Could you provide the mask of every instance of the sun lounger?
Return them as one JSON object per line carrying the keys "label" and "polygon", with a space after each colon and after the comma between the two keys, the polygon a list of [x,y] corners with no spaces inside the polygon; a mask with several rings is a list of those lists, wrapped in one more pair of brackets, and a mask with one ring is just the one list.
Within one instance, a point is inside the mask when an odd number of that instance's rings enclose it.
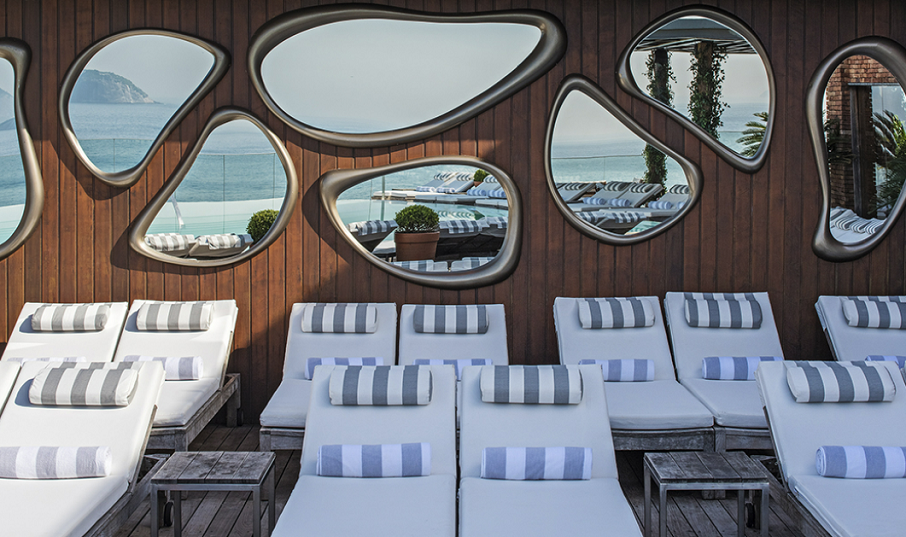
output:
{"label": "sun lounger", "polygon": [[[567,204],[574,211],[579,212],[600,210],[604,207],[623,209],[640,208],[659,194],[664,187],[656,183],[639,183],[611,182],[606,184],[592,196],[584,199],[577,203]],[[613,205],[610,200],[618,200],[625,205]]]}
{"label": "sun lounger", "polygon": [[454,261],[450,264],[450,271],[469,270],[481,267],[490,262],[495,258],[493,257],[466,257],[460,260]]}
{"label": "sun lounger", "polygon": [[709,449],[713,442],[713,420],[711,412],[677,381],[657,297],[633,297],[647,304],[654,319],[650,327],[583,329],[579,317],[579,302],[587,299],[557,297],[554,302],[554,316],[560,354],[560,362],[565,365],[576,365],[582,360],[615,360],[629,358],[647,359],[654,362],[653,380],[644,382],[610,382],[606,384],[607,405],[616,448],[620,450]]}
{"label": "sun lounger", "polygon": [[480,185],[469,188],[463,193],[448,193],[438,194],[434,196],[425,196],[418,199],[423,202],[442,203],[465,205],[474,205],[478,200],[499,199],[505,198],[503,186],[494,178],[488,175]]}
{"label": "sun lounger", "polygon": [[355,327],[350,325],[350,332],[313,332],[309,326],[303,331],[303,314],[307,306],[314,307],[316,303],[297,303],[293,305],[289,321],[283,371],[283,379],[260,416],[259,446],[262,451],[289,449],[301,449],[303,442],[303,435],[307,425],[308,404],[313,384],[307,372],[308,358],[356,358],[375,357],[383,359],[383,365],[395,364],[397,322],[396,303],[371,303],[366,305],[376,309],[376,327],[372,333],[354,333]]}
{"label": "sun lounger", "polygon": [[[454,415],[454,375],[451,367],[430,366],[433,379],[433,393],[429,404],[413,406],[340,406],[331,404],[328,392],[331,375],[339,366],[318,366],[312,384],[309,417],[301,459],[300,476],[272,533],[273,537],[304,536],[328,537],[333,536],[455,536],[456,530],[456,457]],[[319,448],[326,445],[368,445],[430,443],[430,475],[415,477],[356,478],[350,477],[325,477],[317,475]]]}
{"label": "sun lounger", "polygon": [[368,251],[373,252],[376,247],[391,233],[398,227],[395,220],[374,220],[351,223],[346,227],[353,235]]}
{"label": "sun lounger", "polygon": [[[389,192],[390,199],[415,200],[426,200],[434,197],[439,193],[443,193],[454,194],[464,192],[474,184],[474,182],[472,174],[461,172],[444,172],[436,175],[434,180],[425,185],[414,190],[393,190]],[[441,184],[435,184],[440,180]]]}
{"label": "sun lounger", "polygon": [[[535,536],[566,535],[641,536],[639,526],[618,482],[614,448],[608,421],[608,407],[600,368],[596,366],[577,366],[584,388],[580,403],[567,405],[487,403],[482,401],[480,378],[484,368],[472,367],[465,370],[462,385],[463,394],[460,439],[460,482],[459,524],[461,537],[493,535]],[[483,449],[497,447],[569,447],[590,448],[593,455],[589,480],[548,480],[526,481],[481,478]]]}
{"label": "sun lounger", "polygon": [[168,233],[146,234],[143,240],[148,246],[157,251],[163,253],[176,257],[185,257],[197,243],[196,237],[191,234]]}
{"label": "sun lounger", "polygon": [[195,243],[188,252],[188,257],[220,258],[232,256],[243,252],[255,242],[249,234],[240,234],[231,233],[227,234],[202,235],[197,238]]}
{"label": "sun lounger", "polygon": [[448,266],[447,262],[438,262],[431,260],[414,260],[412,261],[397,261],[391,262],[391,264],[399,267],[420,272],[448,272]]}
{"label": "sun lounger", "polygon": [[870,355],[878,355],[901,356],[906,355],[906,332],[896,329],[850,327],[844,314],[842,305],[844,300],[851,299],[874,301],[906,302],[906,297],[866,296],[855,297],[835,296],[820,296],[815,305],[820,321],[835,359],[842,361],[863,360]]}
{"label": "sun lounger", "polygon": [[200,357],[203,364],[201,378],[194,380],[168,380],[164,383],[148,448],[186,451],[190,442],[199,434],[221,408],[227,405],[227,422],[234,425],[239,406],[239,374],[226,375],[238,310],[234,300],[210,301],[212,312],[210,327],[205,330],[166,330],[138,330],[138,317],[143,305],[168,304],[136,299],[131,308],[114,358],[116,362],[127,360],[132,356],[161,357]]}
{"label": "sun lounger", "polygon": [[732,295],[742,299],[746,298],[757,301],[760,307],[762,320],[759,329],[710,328],[690,327],[685,315],[685,296],[701,297],[702,293],[691,293],[669,292],[665,299],[665,310],[679,381],[711,411],[715,420],[715,450],[722,451],[728,449],[770,449],[770,438],[754,380],[708,380],[703,378],[703,359],[707,357],[773,357],[784,358],[768,295],[764,292]]}
{"label": "sun lounger", "polygon": [[567,183],[557,183],[557,191],[561,198],[566,203],[574,203],[580,198],[589,190],[594,187],[595,183],[593,182],[571,182]]}

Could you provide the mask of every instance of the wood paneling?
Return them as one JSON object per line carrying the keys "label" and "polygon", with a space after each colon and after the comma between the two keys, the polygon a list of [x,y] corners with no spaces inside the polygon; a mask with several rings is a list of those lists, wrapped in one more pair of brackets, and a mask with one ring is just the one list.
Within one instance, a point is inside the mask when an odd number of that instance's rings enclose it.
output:
{"label": "wood paneling", "polygon": [[[254,420],[280,382],[288,314],[294,301],[374,301],[459,303],[496,302],[505,304],[512,363],[557,362],[557,343],[552,318],[552,299],[561,295],[662,295],[669,291],[769,291],[787,358],[829,358],[813,306],[819,294],[906,294],[905,229],[901,221],[875,251],[857,262],[835,264],[822,261],[811,252],[810,241],[820,204],[819,185],[806,134],[802,107],[806,83],[818,62],[840,44],[860,36],[881,35],[906,43],[906,4],[884,0],[738,0],[707,2],[736,14],[754,29],[769,51],[777,79],[778,113],[775,135],[766,167],[754,175],[736,172],[673,121],[616,89],[615,60],[632,35],[655,17],[684,4],[681,0],[654,0],[629,3],[612,0],[393,0],[391,5],[445,12],[521,8],[548,10],[563,20],[570,41],[566,56],[550,73],[509,99],[459,127],[425,141],[388,148],[349,150],[313,141],[294,132],[270,114],[250,86],[244,57],[251,36],[262,23],[284,11],[318,2],[293,0],[257,3],[246,0],[0,1],[0,30],[31,45],[35,58],[27,81],[27,111],[43,169],[46,193],[42,223],[26,245],[0,264],[0,323],[8,334],[24,302],[155,299],[236,299],[240,310],[230,370],[241,373],[246,416]],[[462,291],[442,291],[409,284],[388,275],[358,257],[337,234],[318,205],[318,175],[330,169],[374,166],[442,153],[477,155],[507,170],[521,189],[528,217],[520,264],[511,278],[491,287]],[[150,261],[130,251],[125,240],[131,222],[175,168],[213,109],[232,104],[252,110],[284,139],[300,177],[302,194],[286,233],[264,253],[236,267],[201,270],[173,267]],[[543,137],[551,100],[562,77],[576,71],[593,79],[658,137],[702,166],[705,182],[701,204],[681,223],[647,244],[612,248],[587,238],[565,223],[551,202],[544,176]],[[164,27],[214,40],[233,52],[231,72],[168,139],[143,178],[129,190],[106,187],[80,166],[62,136],[55,108],[60,76],[83,48],[110,33],[143,26]]]}

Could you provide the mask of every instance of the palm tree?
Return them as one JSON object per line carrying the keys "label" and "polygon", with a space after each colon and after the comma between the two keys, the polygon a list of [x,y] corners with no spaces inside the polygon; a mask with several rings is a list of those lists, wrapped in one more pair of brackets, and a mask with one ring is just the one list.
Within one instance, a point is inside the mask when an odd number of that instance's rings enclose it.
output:
{"label": "palm tree", "polygon": [[759,112],[752,114],[761,120],[759,121],[750,121],[746,123],[747,129],[742,132],[743,136],[737,139],[737,143],[747,146],[740,154],[745,157],[754,157],[764,140],[768,118],[768,112]]}

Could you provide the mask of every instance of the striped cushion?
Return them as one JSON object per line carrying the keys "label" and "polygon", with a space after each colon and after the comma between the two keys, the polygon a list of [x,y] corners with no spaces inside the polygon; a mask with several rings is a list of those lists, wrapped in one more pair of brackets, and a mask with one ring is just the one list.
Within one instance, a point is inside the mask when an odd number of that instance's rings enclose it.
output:
{"label": "striped cushion", "polygon": [[658,188],[659,185],[655,183],[634,183],[630,185],[630,186],[628,191],[632,193],[647,193]]}
{"label": "striped cushion", "polygon": [[490,359],[417,359],[413,361],[415,365],[453,365],[458,380],[461,380],[464,368],[470,366],[478,366],[493,365],[493,361]]}
{"label": "striped cushion", "polygon": [[427,476],[431,474],[431,448],[429,443],[407,443],[405,444],[359,445],[323,445],[319,448],[316,471],[318,476],[370,478],[391,477],[408,477]]}
{"label": "striped cushion", "polygon": [[440,221],[438,225],[442,235],[453,235],[471,233],[476,233],[480,231],[482,227],[480,223],[474,220],[460,219],[448,220]]}
{"label": "striped cushion", "polygon": [[672,185],[667,191],[667,193],[676,194],[690,194],[691,190],[688,185]]}
{"label": "striped cushion", "polygon": [[630,186],[630,183],[622,182],[610,182],[605,184],[601,186],[601,190],[608,191],[621,191],[626,190],[626,188]]}
{"label": "striped cushion", "polygon": [[31,362],[88,362],[87,357],[80,356],[76,357],[17,357],[5,358],[6,361],[22,363]]}
{"label": "striped cushion", "polygon": [[498,188],[500,189],[495,189],[491,190],[488,192],[488,196],[492,198],[506,199],[507,198],[506,191],[502,188]]}
{"label": "striped cushion", "polygon": [[231,233],[229,234],[219,234],[199,236],[197,239],[198,244],[207,245],[210,250],[236,248],[243,248],[254,243],[250,234],[239,234]]}
{"label": "striped cushion", "polygon": [[432,260],[414,260],[412,261],[397,261],[391,262],[391,264],[403,268],[420,272],[429,272],[440,271],[435,268],[438,264]]}
{"label": "striped cushion", "polygon": [[906,329],[906,303],[900,302],[867,300],[843,298],[841,301],[843,312],[849,326],[863,328]]}
{"label": "striped cushion", "polygon": [[906,478],[906,447],[854,446],[821,446],[816,453],[816,470],[819,475],[827,477],[868,479],[889,478]]}
{"label": "striped cushion", "polygon": [[637,298],[586,298],[577,300],[580,326],[585,329],[620,328],[649,327],[654,325],[655,319],[654,311],[650,303],[646,300],[641,300]]}
{"label": "striped cushion", "polygon": [[186,250],[196,242],[194,235],[173,233],[160,233],[147,235],[143,238],[146,244],[155,250],[166,253]]}
{"label": "striped cushion", "polygon": [[579,365],[592,364],[601,364],[605,382],[641,382],[654,380],[654,361],[646,359],[619,359],[609,360],[583,359],[579,361]]}
{"label": "striped cushion", "polygon": [[448,306],[430,305],[417,305],[413,314],[414,328],[415,332],[420,333],[447,334],[486,334],[489,327],[489,322],[486,305],[452,305]]}
{"label": "striped cushion", "polygon": [[164,369],[165,375],[165,380],[170,381],[197,380],[203,377],[203,362],[202,358],[198,356],[180,357],[158,357],[138,355],[128,355],[123,358],[123,362],[146,362],[153,361],[161,363]]}
{"label": "striped cushion", "polygon": [[331,404],[336,405],[363,406],[393,406],[426,405],[431,402],[433,387],[433,378],[429,367],[411,366],[338,366],[331,374],[329,382],[329,393]]}
{"label": "striped cushion", "polygon": [[896,388],[888,371],[878,363],[866,362],[819,362],[800,361],[786,362],[787,380],[791,391],[797,403],[829,402],[870,402],[891,401],[895,394]]}
{"label": "striped cushion", "polygon": [[508,226],[508,217],[484,217],[478,220],[483,228],[490,228],[500,230],[506,230]]}
{"label": "striped cushion", "polygon": [[127,406],[131,401],[137,386],[138,372],[131,368],[77,367],[81,364],[67,363],[57,367],[48,367],[40,371],[32,381],[29,391],[29,401],[35,405],[64,406]]}
{"label": "striped cushion", "polygon": [[870,355],[866,357],[866,361],[890,361],[897,362],[899,368],[903,368],[906,367],[906,356],[882,355]]}
{"label": "striped cushion", "polygon": [[103,330],[110,315],[110,304],[86,303],[84,304],[46,304],[38,307],[32,315],[31,320],[32,330],[37,331],[64,332],[69,331],[98,331]]}
{"label": "striped cushion", "polygon": [[214,305],[212,302],[146,302],[139,307],[136,318],[136,329],[143,331],[203,331],[208,330],[212,322]]}
{"label": "striped cushion", "polygon": [[356,233],[360,237],[375,234],[388,232],[398,227],[394,220],[374,220],[370,221],[366,221],[350,224],[350,231]]}
{"label": "striped cushion", "polygon": [[518,365],[516,366],[483,366],[480,377],[480,388],[483,402],[490,403],[553,404],[580,404],[583,393],[583,382],[578,366],[550,365],[528,366]]}
{"label": "striped cushion", "polygon": [[112,466],[112,457],[109,447],[103,446],[69,447],[34,446],[23,446],[21,447],[0,447],[0,478],[13,479],[61,479],[103,477],[109,476]]}
{"label": "striped cushion", "polygon": [[480,478],[489,479],[524,480],[591,480],[592,454],[591,448],[573,447],[490,447],[482,449],[482,457]]}
{"label": "striped cushion", "polygon": [[465,265],[465,266],[461,268],[471,269],[478,268],[488,263],[494,259],[493,257],[466,257],[459,262]]}
{"label": "striped cushion", "polygon": [[685,301],[685,314],[687,322],[690,327],[760,329],[762,322],[762,311],[759,303],[755,300],[691,299],[687,297]]}
{"label": "striped cushion", "polygon": [[622,224],[638,222],[644,219],[645,215],[642,213],[632,211],[608,212],[601,211],[600,217],[600,221],[595,224],[597,225],[606,222],[614,222]]}
{"label": "striped cushion", "polygon": [[582,203],[589,205],[611,206],[611,202],[617,201],[613,198],[588,197],[582,199]]}
{"label": "striped cushion", "polygon": [[668,201],[663,201],[657,200],[659,201],[653,201],[649,202],[648,207],[654,209],[663,209],[668,210],[674,208],[674,204]]}
{"label": "striped cushion", "polygon": [[382,357],[365,357],[337,358],[307,358],[306,367],[304,373],[304,378],[310,381],[313,377],[315,367],[321,365],[366,365],[371,366],[380,365],[384,365],[384,361]]}
{"label": "striped cushion", "polygon": [[375,306],[365,303],[318,303],[306,305],[303,310],[301,328],[303,332],[318,333],[374,333],[377,328],[377,310]]}
{"label": "striped cushion", "polygon": [[774,356],[760,356],[758,357],[709,357],[703,358],[702,365],[703,378],[711,380],[754,380],[754,374],[759,364],[763,361],[779,361],[783,358]]}

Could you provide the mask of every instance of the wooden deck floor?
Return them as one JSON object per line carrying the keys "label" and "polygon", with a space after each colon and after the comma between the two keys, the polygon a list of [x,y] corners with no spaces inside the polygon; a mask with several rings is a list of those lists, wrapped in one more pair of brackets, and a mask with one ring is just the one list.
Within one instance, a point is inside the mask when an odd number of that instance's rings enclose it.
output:
{"label": "wooden deck floor", "polygon": [[[252,535],[252,509],[249,493],[191,492],[183,502],[183,535],[187,537],[246,537]],[[736,537],[736,496],[732,493],[722,500],[703,500],[700,493],[681,492],[668,495],[667,523],[668,533],[671,537]],[[258,449],[258,427],[248,426],[231,428],[210,424],[191,445],[192,450],[253,451]],[[638,452],[619,452],[617,458],[621,485],[639,521],[643,517],[642,453]],[[277,472],[276,498],[278,517],[292,490],[299,475],[300,451],[277,451]],[[148,501],[142,506],[116,534],[117,537],[145,537],[151,534]],[[779,537],[797,537],[801,534],[791,528],[789,519],[784,512],[772,504],[770,523],[771,535]],[[655,505],[652,523],[657,527],[659,513]],[[172,528],[163,528],[160,536],[172,536]],[[753,530],[748,530],[747,535],[759,535]],[[263,528],[267,523],[266,515],[263,519]]]}

